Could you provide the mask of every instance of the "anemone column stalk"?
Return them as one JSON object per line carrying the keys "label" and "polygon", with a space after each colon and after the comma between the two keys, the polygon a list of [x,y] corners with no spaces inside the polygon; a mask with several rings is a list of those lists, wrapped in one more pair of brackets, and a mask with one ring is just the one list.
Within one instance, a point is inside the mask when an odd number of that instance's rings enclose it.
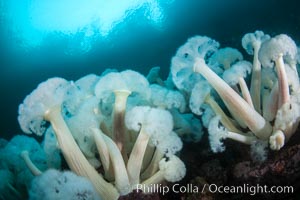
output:
{"label": "anemone column stalk", "polygon": [[268,139],[271,134],[272,130],[272,126],[240,96],[223,80],[218,76],[208,67],[203,59],[199,58],[195,61],[194,67],[194,71],[203,75],[206,79],[218,93],[222,99],[229,110],[234,113],[237,114],[240,118],[257,137],[263,139]]}
{"label": "anemone column stalk", "polygon": [[117,145],[122,154],[123,157],[126,163],[128,158],[126,152],[126,140],[125,136],[126,134],[126,130],[124,120],[125,122],[125,117],[127,98],[132,93],[128,90],[115,90],[114,92],[115,96],[115,100],[113,118],[113,139]]}
{"label": "anemone column stalk", "polygon": [[106,199],[115,200],[118,198],[119,194],[112,184],[106,182],[98,173],[89,163],[79,148],[72,135],[63,118],[61,114],[61,109],[60,105],[58,105],[47,111],[45,115],[45,119],[50,122],[53,128],[58,142],[65,159],[69,166],[72,171],[81,176],[83,176],[89,179],[99,194]]}

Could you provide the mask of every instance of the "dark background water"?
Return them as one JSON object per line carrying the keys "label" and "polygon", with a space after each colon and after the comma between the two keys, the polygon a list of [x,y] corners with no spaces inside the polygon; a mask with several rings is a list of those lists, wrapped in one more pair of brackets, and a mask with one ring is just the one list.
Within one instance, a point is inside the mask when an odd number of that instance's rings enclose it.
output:
{"label": "dark background water", "polygon": [[[12,135],[21,133],[17,120],[17,114],[18,106],[29,93],[41,82],[53,76],[59,76],[71,80],[75,80],[89,73],[99,74],[107,68],[111,67],[121,69],[133,69],[145,74],[152,66],[160,66],[162,70],[162,76],[166,77],[169,71],[171,57],[175,54],[177,48],[184,43],[190,37],[196,35],[206,35],[220,42],[222,47],[229,46],[241,49],[241,38],[246,33],[261,30],[273,36],[280,33],[285,33],[289,35],[300,45],[300,3],[296,0],[288,0],[284,1],[272,0],[176,0],[164,11],[167,17],[162,29],[158,30],[133,17],[125,24],[121,25],[113,31],[108,40],[98,42],[88,53],[68,55],[64,54],[64,42],[70,41],[61,39],[57,42],[53,38],[43,46],[32,50],[12,47],[11,43],[22,43],[22,41],[14,41],[9,28],[9,24],[0,21],[0,121],[0,137],[10,138]],[[0,10],[2,15],[5,10]]]}

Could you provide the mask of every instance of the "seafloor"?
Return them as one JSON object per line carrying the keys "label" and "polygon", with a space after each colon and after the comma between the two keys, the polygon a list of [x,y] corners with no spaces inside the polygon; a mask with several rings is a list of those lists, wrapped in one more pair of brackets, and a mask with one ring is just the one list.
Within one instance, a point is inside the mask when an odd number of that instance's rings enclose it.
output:
{"label": "seafloor", "polygon": [[[254,163],[249,154],[248,147],[241,144],[236,144],[236,142],[226,141],[228,147],[224,153],[215,154],[211,152],[206,136],[199,143],[193,144],[185,144],[181,153],[181,158],[186,165],[187,171],[186,177],[175,186],[175,191],[172,190],[164,195],[160,194],[143,195],[135,192],[125,197],[119,199],[134,200],[132,199],[179,200],[213,200],[254,199],[277,200],[281,199],[288,200],[295,200],[300,198],[300,135],[296,133],[300,130],[299,128],[287,145],[278,152],[270,150],[268,159],[262,163]],[[244,193],[224,192],[215,192],[215,186],[243,187]],[[284,192],[280,193],[270,192],[269,188],[279,186],[279,188],[286,186],[293,186],[293,193]],[[252,190],[251,186],[261,186],[268,189],[265,190]],[[169,183],[164,186],[171,188],[175,185]],[[208,189],[211,184],[211,190]],[[182,192],[179,191],[181,186]]]}

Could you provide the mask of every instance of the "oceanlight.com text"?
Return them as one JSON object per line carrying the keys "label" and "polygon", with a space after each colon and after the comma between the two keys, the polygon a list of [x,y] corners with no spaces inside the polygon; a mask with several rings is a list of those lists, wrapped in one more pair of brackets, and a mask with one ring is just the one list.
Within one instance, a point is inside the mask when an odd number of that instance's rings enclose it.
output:
{"label": "oceanlight.com text", "polygon": [[272,186],[262,185],[256,184],[258,185],[253,185],[245,184],[237,186],[231,186],[211,184],[204,184],[203,188],[196,185],[190,184],[185,185],[175,184],[172,186],[168,186],[160,184],[154,184],[148,185],[138,184],[135,189],[146,192],[147,193],[159,193],[164,195],[170,192],[177,193],[202,193],[206,191],[209,191],[210,193],[231,194],[247,194],[251,195],[262,194],[291,194],[295,191],[294,190],[293,186]]}
{"label": "oceanlight.com text", "polygon": [[292,193],[295,191],[294,190],[293,186],[276,186],[258,185],[260,184],[254,185],[245,184],[238,186],[219,186],[215,184],[205,184],[202,191],[204,191],[204,189],[208,189],[209,192],[214,193],[222,193],[233,194],[237,193],[242,194],[256,195],[257,194],[285,194]]}

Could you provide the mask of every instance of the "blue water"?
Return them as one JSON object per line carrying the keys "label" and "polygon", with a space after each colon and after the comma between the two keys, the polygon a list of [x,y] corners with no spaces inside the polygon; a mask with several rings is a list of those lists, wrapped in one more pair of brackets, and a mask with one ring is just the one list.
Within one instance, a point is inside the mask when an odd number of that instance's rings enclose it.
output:
{"label": "blue water", "polygon": [[[71,13],[60,11],[55,22],[38,16],[44,14],[37,9],[31,16],[31,6],[27,8],[29,0],[21,1],[25,4],[16,4],[17,0],[0,0],[0,89],[1,93],[0,102],[0,131],[1,137],[9,138],[14,134],[21,133],[17,120],[17,112],[18,106],[29,93],[41,82],[53,76],[59,76],[71,80],[75,80],[89,73],[99,74],[107,68],[128,69],[133,69],[145,74],[152,66],[160,66],[162,70],[162,76],[166,77],[169,71],[171,57],[175,54],[177,48],[181,45],[190,37],[196,35],[206,35],[220,42],[222,47],[229,46],[242,50],[240,40],[245,33],[254,31],[259,29],[272,36],[281,33],[289,34],[299,45],[300,39],[300,18],[298,2],[294,0],[281,1],[277,0],[267,0],[263,1],[255,0],[175,0],[169,4],[159,4],[158,10],[141,7],[116,24],[108,31],[101,33],[101,28],[95,26],[91,35],[87,29],[69,34],[73,27],[68,27],[64,29],[63,25],[73,19]],[[60,26],[50,28],[51,23],[61,21]],[[31,21],[35,22],[38,30],[28,26]],[[6,7],[7,2],[11,2],[11,7]],[[71,4],[70,8],[79,8]],[[65,2],[81,2],[65,0]],[[40,20],[46,20],[45,24]],[[96,29],[99,28],[99,35]]]}

